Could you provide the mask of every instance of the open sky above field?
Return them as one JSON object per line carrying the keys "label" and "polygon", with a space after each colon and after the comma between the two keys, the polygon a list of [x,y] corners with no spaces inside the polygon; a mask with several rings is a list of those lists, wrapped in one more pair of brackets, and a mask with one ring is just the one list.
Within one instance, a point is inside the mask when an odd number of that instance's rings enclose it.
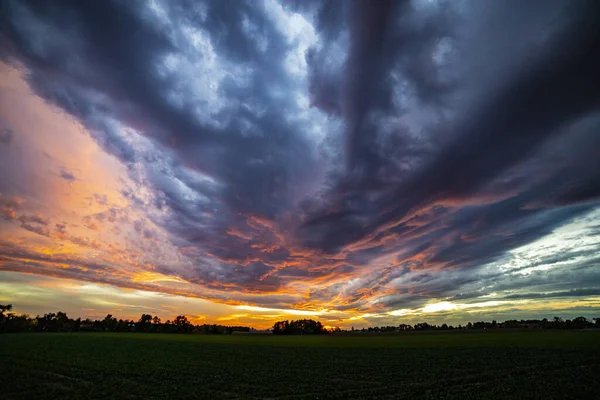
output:
{"label": "open sky above field", "polygon": [[461,322],[473,319],[600,315],[600,3],[592,0],[496,1],[463,0],[363,1],[95,1],[0,1],[0,303],[12,302],[17,312],[40,313],[61,309],[73,316],[103,317],[107,313],[134,318],[145,312],[168,318],[184,313],[197,321],[266,326],[280,318],[317,317],[331,325],[354,326],[421,320]]}

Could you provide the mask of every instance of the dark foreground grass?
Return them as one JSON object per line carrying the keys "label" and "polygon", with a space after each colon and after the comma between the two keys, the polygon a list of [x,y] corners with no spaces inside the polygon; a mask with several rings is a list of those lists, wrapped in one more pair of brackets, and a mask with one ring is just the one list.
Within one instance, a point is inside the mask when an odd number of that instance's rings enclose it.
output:
{"label": "dark foreground grass", "polygon": [[509,332],[399,335],[378,337],[334,336],[321,337],[217,336],[101,333],[0,335],[0,399],[96,399],[103,398],[126,399],[248,399],[411,398],[571,398],[575,399],[600,398],[600,331],[563,331],[559,332]]}

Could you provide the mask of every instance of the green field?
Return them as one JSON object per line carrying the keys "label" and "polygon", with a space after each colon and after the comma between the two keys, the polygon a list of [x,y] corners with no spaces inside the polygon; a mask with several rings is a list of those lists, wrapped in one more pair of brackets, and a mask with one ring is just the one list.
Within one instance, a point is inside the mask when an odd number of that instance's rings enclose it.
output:
{"label": "green field", "polygon": [[221,336],[99,333],[17,334],[0,335],[0,399],[67,399],[71,398],[166,399],[232,399],[427,398],[435,399],[446,398],[600,398],[600,331],[547,331],[540,332],[446,333],[359,337],[355,336],[287,337],[260,335],[241,335]]}

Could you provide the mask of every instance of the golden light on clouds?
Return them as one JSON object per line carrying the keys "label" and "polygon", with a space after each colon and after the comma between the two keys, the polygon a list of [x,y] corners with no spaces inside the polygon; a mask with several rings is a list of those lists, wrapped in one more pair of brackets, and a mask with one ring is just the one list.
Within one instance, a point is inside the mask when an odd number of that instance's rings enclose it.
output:
{"label": "golden light on clouds", "polygon": [[[503,41],[521,43],[509,61],[489,56],[490,46],[473,45],[472,37],[497,40],[498,32],[455,4],[407,8],[403,28],[412,45],[386,48],[395,29],[386,30],[383,50],[366,61],[359,49],[381,46],[343,17],[325,32],[317,2],[309,7],[285,7],[273,1],[252,9],[252,15],[233,13],[229,24],[205,24],[202,29],[178,14],[187,11],[166,1],[127,7],[110,3],[128,40],[110,41],[91,13],[76,2],[51,4],[52,12],[38,12],[32,4],[15,2],[3,8],[0,74],[0,299],[26,312],[39,313],[63,308],[70,313],[100,316],[110,312],[130,319],[147,312],[168,319],[184,313],[194,320],[266,327],[277,319],[316,318],[328,326],[391,324],[422,319],[459,323],[471,319],[539,317],[546,313],[596,315],[600,293],[600,218],[597,91],[592,90],[600,64],[583,47],[588,41],[568,36],[566,26],[585,14],[556,25],[553,11],[532,15],[536,23],[502,31]],[[547,37],[564,37],[570,52],[539,39],[538,26],[548,26]],[[454,61],[427,57],[434,42],[438,56],[444,46]],[[254,17],[265,29],[246,29]],[[548,54],[556,55],[554,68],[548,69]]]}
{"label": "golden light on clouds", "polygon": [[186,281],[176,277],[171,276],[167,276],[163,274],[148,271],[144,271],[136,274],[132,277],[132,281],[135,282],[151,283],[160,282],[169,282],[186,283]]}

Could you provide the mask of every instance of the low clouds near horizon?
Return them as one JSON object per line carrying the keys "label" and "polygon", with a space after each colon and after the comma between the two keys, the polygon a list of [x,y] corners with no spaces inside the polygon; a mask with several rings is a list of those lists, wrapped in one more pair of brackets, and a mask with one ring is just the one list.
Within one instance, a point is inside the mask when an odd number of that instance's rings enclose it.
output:
{"label": "low clouds near horizon", "polygon": [[34,274],[267,309],[333,311],[348,315],[402,315],[439,303],[444,311],[499,306],[518,309],[518,304],[586,303],[596,313],[600,290],[600,52],[600,5],[594,1],[334,1],[152,1],[136,2],[0,1],[0,48],[0,271]]}

